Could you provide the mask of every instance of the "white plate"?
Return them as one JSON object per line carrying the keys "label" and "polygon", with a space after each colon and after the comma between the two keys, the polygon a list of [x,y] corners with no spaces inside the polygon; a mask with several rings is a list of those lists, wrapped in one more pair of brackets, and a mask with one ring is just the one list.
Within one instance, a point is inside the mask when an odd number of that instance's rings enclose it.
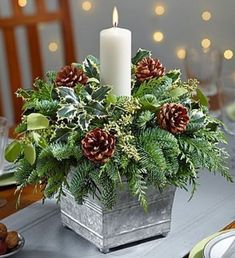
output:
{"label": "white plate", "polygon": [[204,258],[235,258],[235,230],[231,230],[233,231],[226,232],[221,234],[209,241],[206,245],[204,249]]}
{"label": "white plate", "polygon": [[10,257],[11,256],[17,253],[21,250],[22,250],[23,247],[25,243],[25,241],[24,237],[20,234],[18,233],[19,238],[20,240],[18,244],[15,248],[3,255],[0,255],[0,258]]}

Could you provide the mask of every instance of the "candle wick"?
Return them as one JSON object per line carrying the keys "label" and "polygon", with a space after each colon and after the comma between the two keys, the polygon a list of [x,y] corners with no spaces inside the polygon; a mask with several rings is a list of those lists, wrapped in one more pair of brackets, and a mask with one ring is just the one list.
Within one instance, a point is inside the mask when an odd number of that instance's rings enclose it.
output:
{"label": "candle wick", "polygon": [[114,22],[113,28],[114,26],[115,28],[118,26],[117,22]]}

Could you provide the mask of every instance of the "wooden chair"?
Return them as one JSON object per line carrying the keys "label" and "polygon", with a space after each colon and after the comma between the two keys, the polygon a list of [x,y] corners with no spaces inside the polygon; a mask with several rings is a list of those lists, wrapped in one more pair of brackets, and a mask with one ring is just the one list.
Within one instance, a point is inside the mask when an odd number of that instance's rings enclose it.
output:
{"label": "wooden chair", "polygon": [[[14,122],[16,123],[20,121],[21,110],[22,104],[20,99],[15,97],[15,93],[18,88],[22,86],[22,74],[21,70],[22,66],[19,61],[17,50],[17,42],[15,34],[16,27],[20,26],[24,26],[26,30],[29,59],[31,71],[31,77],[32,81],[37,77],[43,77],[43,67],[41,53],[40,41],[38,29],[38,24],[43,22],[44,23],[56,22],[60,25],[63,42],[64,56],[64,65],[75,61],[75,50],[73,38],[73,33],[69,2],[71,0],[58,0],[58,10],[51,12],[49,12],[46,7],[46,1],[42,0],[34,0],[36,9],[34,14],[27,15],[23,13],[22,9],[19,5],[17,0],[9,0],[12,10],[12,16],[8,17],[0,18],[0,31],[2,31],[5,50],[7,60],[6,61],[8,69],[9,84],[13,106],[14,118]],[[0,97],[0,115],[4,115],[2,101]],[[4,95],[1,93],[2,99]]]}

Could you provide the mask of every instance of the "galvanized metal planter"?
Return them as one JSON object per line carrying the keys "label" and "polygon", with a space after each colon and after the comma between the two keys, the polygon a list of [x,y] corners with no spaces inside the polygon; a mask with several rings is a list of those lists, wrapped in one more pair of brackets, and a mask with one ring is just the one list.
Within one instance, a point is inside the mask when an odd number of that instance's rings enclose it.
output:
{"label": "galvanized metal planter", "polygon": [[175,191],[175,187],[172,186],[161,193],[155,189],[149,189],[147,194],[149,207],[147,214],[139,204],[137,198],[135,198],[126,190],[118,192],[118,200],[116,206],[111,211],[104,208],[98,199],[86,198],[84,205],[78,205],[71,194],[65,189],[66,195],[61,198],[61,216],[63,225],[66,226],[97,246],[101,252],[105,253],[109,252],[109,249],[115,247],[156,236],[161,235],[165,236],[170,231],[171,213]]}

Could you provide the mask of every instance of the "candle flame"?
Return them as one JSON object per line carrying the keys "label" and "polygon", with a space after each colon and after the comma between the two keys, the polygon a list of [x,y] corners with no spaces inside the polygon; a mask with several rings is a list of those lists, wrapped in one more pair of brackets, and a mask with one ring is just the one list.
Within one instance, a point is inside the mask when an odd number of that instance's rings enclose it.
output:
{"label": "candle flame", "polygon": [[113,10],[113,26],[116,27],[118,26],[118,11],[116,5]]}

